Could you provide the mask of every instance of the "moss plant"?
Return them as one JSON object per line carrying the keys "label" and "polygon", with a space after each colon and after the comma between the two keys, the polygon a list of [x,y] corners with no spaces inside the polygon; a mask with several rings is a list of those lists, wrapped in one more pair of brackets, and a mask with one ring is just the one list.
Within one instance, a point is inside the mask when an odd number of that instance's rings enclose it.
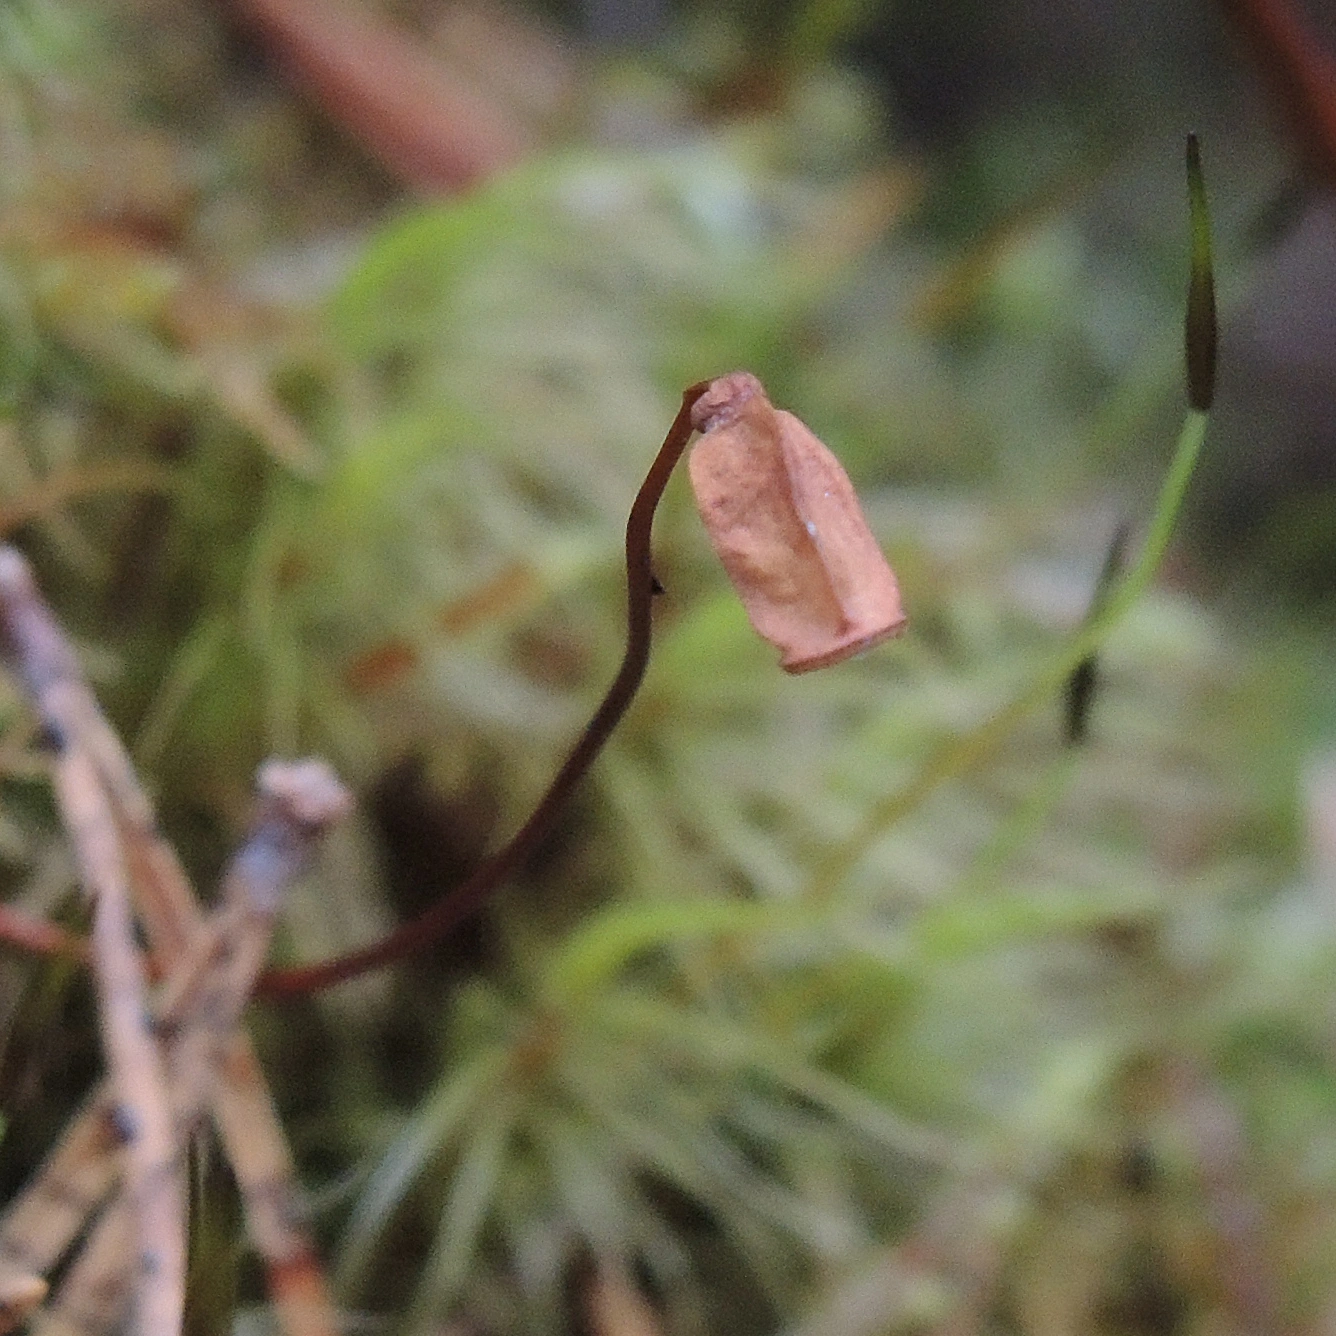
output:
{"label": "moss plant", "polygon": [[[561,822],[469,932],[395,973],[305,1002],[263,1003],[254,1018],[351,1311],[425,1332],[457,1318],[487,1332],[562,1330],[592,1262],[635,1277],[668,1331],[847,1333],[971,1321],[977,1330],[1140,1332],[1322,1322],[1330,1313],[1333,926],[1321,875],[1303,864],[1297,752],[1305,732],[1302,659],[1255,643],[1155,576],[1202,438],[1204,340],[1197,331],[1190,413],[1140,544],[1092,614],[1096,566],[1132,504],[1091,499],[1033,458],[1088,472],[1092,426],[1045,378],[1090,353],[1071,305],[1084,280],[1066,218],[1016,224],[1032,242],[997,279],[992,324],[944,347],[910,299],[945,279],[922,240],[893,229],[913,179],[821,153],[815,66],[802,99],[649,154],[587,148],[549,154],[459,200],[357,214],[357,188],[243,156],[268,93],[233,99],[206,32],[189,56],[214,75],[128,98],[99,23],[63,26],[53,0],[5,13],[1,125],[16,168],[0,187],[1,516],[32,555],[197,871],[218,864],[255,760],[274,749],[326,750],[379,811],[298,894],[284,964],[358,947],[467,875],[529,812],[619,662],[625,589],[618,550],[625,512],[684,383],[745,364],[827,438],[850,469],[899,576],[914,631],[893,648],[801,682],[780,675],[711,561],[684,488],[669,486],[656,525],[656,652],[641,693]],[[87,1078],[75,971],[41,973],[7,962],[6,1182],[20,1178]],[[61,901],[68,883],[22,711],[5,685],[0,849],[7,895],[35,911]],[[352,251],[336,287],[284,305],[255,294],[294,254],[232,253],[228,219],[321,260]],[[356,218],[365,236],[285,235],[259,184],[278,176],[288,216]],[[1064,685],[1098,654],[1083,747],[1067,747],[1058,708]],[[204,1210],[201,1236],[227,1255],[228,1211]],[[187,105],[192,134],[152,116]],[[95,171],[133,156],[160,173]],[[963,479],[1005,482],[985,501]]]}

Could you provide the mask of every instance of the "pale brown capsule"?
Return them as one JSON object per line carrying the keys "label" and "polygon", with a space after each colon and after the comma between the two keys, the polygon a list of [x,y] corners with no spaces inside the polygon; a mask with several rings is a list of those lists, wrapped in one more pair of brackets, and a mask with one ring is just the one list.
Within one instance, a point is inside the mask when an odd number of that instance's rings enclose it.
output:
{"label": "pale brown capsule", "polygon": [[781,666],[792,674],[835,664],[896,634],[906,625],[895,577],[868,527],[852,485],[837,459],[797,417],[772,407],[757,377],[738,371],[713,381],[692,408],[692,425],[702,433],[688,460],[690,482],[708,535],[742,601],[755,630],[782,651]]}

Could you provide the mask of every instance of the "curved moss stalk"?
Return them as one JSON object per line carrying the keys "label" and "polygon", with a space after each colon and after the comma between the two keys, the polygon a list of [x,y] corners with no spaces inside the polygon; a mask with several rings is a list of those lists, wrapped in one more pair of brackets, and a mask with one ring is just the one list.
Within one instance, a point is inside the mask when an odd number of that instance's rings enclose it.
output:
{"label": "curved moss stalk", "polygon": [[621,668],[587,726],[528,819],[508,843],[435,905],[369,947],[327,961],[272,971],[262,978],[259,991],[272,997],[323,989],[430,947],[470,916],[527,860],[550,831],[555,819],[627,710],[644,676],[651,645],[653,596],[660,590],[651,564],[651,534],[654,515],[672,472],[692,434],[691,410],[707,385],[701,382],[684,391],[681,407],[632,505],[626,528],[627,638]]}

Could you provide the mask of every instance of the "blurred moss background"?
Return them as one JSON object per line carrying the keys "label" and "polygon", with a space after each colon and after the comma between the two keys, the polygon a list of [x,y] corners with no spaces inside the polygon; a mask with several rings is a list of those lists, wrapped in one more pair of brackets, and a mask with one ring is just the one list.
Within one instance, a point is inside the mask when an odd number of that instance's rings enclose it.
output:
{"label": "blurred moss background", "polygon": [[[1321,1333],[1336,1323],[1336,766],[1330,578],[1336,563],[1336,213],[1248,34],[1212,4],[618,3],[502,9],[484,0],[8,0],[0,26],[0,525],[34,560],[191,867],[206,886],[243,825],[253,767],[267,754],[321,751],[356,785],[361,812],[292,899],[281,949],[293,961],[349,949],[438,899],[525,817],[614,671],[622,649],[621,533],[629,503],[688,382],[746,366],[841,454],[900,575],[912,630],[863,661],[786,680],[725,586],[679,481],[659,513],[657,647],[642,694],[552,840],[477,922],[426,957],[309,1000],[257,1005],[253,1019],[354,1330],[623,1333]],[[1180,155],[1186,130],[1202,134],[1215,217],[1224,342],[1219,405],[1185,543],[1106,647],[1087,745],[1065,746],[1060,700],[1030,714],[1001,747],[908,805],[893,801],[949,745],[1021,693],[1083,617],[1112,534],[1145,520],[1179,420],[1187,239]],[[0,1179],[19,1184],[97,1069],[85,980],[11,954],[0,966]],[[0,878],[11,903],[78,921],[78,898],[18,692],[2,687]],[[208,1179],[195,1331],[267,1331],[263,1294],[239,1244],[227,1182]]]}

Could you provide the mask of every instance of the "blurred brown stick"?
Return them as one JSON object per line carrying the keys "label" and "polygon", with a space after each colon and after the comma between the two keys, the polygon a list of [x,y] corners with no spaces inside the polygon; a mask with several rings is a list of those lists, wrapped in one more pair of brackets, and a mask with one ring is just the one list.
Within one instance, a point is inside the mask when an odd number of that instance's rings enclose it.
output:
{"label": "blurred brown stick", "polygon": [[123,1139],[124,1196],[128,1199],[138,1243],[134,1285],[135,1329],[145,1336],[170,1336],[180,1330],[184,1311],[186,1260],[186,1219],[183,1162],[176,1149],[173,1114],[162,1056],[150,1028],[147,984],[135,939],[128,884],[114,817],[92,761],[66,739],[56,766],[56,791],[62,817],[72,840],[87,893],[94,902],[93,957],[103,1041]]}
{"label": "blurred brown stick", "polygon": [[454,191],[479,182],[516,163],[530,149],[532,138],[512,111],[435,58],[424,47],[347,0],[233,0],[236,9],[329,115],[391,172],[423,193]]}
{"label": "blurred brown stick", "polygon": [[1312,167],[1329,185],[1336,186],[1336,59],[1314,35],[1299,6],[1291,0],[1220,0],[1225,12],[1236,23],[1260,69],[1268,79]]}

